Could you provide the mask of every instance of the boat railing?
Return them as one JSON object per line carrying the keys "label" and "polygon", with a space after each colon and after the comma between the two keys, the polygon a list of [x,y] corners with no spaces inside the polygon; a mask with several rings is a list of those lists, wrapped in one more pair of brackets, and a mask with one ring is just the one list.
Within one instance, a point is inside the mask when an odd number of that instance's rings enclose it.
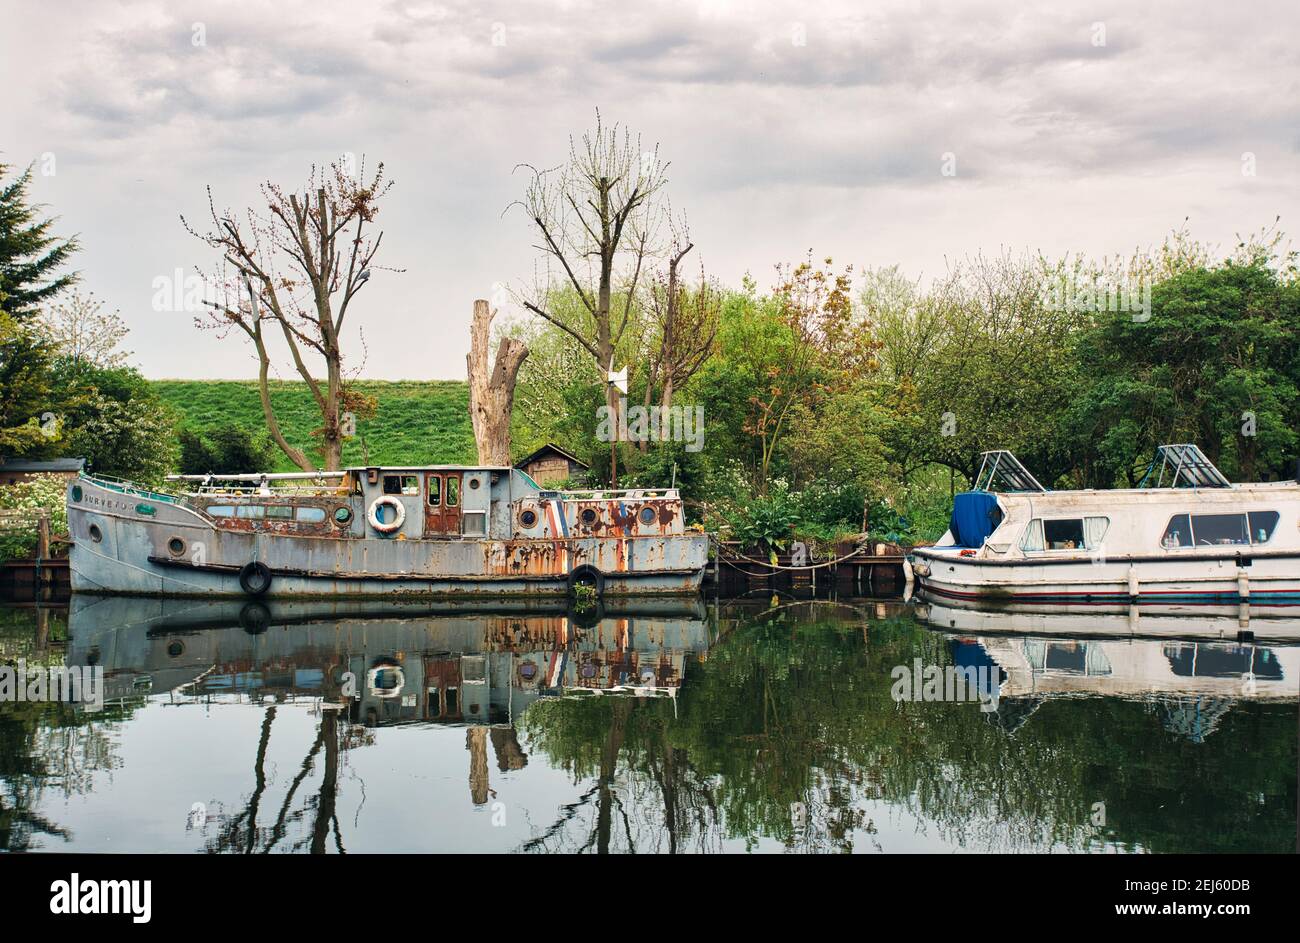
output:
{"label": "boat railing", "polygon": [[632,489],[609,489],[542,491],[540,496],[546,499],[557,499],[565,501],[643,500],[653,498],[679,499],[680,495],[679,488],[634,488]]}
{"label": "boat railing", "polygon": [[148,488],[123,478],[96,473],[97,474],[83,474],[82,477],[99,485],[121,493],[163,502],[175,503],[180,499],[180,495]]}
{"label": "boat railing", "polygon": [[168,481],[184,482],[192,486],[188,494],[208,496],[228,495],[233,496],[259,495],[264,496],[284,496],[307,495],[327,493],[334,494],[340,491],[347,473],[342,471],[318,471],[313,472],[210,474],[202,475],[172,475],[167,477]]}
{"label": "boat railing", "polygon": [[245,487],[231,486],[215,486],[201,487],[185,491],[184,495],[210,497],[218,496],[241,497],[289,497],[300,496],[305,497],[342,494],[343,490],[339,487],[305,485],[293,486],[259,487],[255,483]]}

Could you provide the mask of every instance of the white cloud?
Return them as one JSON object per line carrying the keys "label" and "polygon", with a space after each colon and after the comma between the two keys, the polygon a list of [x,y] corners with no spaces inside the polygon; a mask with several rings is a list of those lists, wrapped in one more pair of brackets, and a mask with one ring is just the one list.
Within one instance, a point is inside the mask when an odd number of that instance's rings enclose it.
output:
{"label": "white cloud", "polygon": [[[349,151],[385,161],[397,184],[381,214],[388,262],[408,272],[379,278],[359,300],[373,377],[460,377],[471,303],[500,281],[526,282],[533,272],[532,238],[519,214],[501,212],[524,188],[515,163],[555,164],[596,110],[637,130],[672,162],[669,191],[675,206],[688,211],[700,255],[731,283],[748,269],[765,281],[773,263],[798,257],[809,248],[859,266],[898,263],[914,273],[938,271],[946,257],[1005,246],[1112,253],[1157,241],[1187,215],[1197,236],[1222,242],[1281,216],[1292,227],[1300,205],[1300,55],[1291,43],[1300,15],[1289,1],[1256,4],[1072,2],[1037,10],[998,3],[862,4],[505,2],[230,2],[20,4],[0,42],[7,88],[28,90],[6,102],[0,158],[22,164],[52,150],[58,157],[58,176],[37,179],[37,193],[86,246],[78,262],[89,286],[121,308],[134,329],[131,345],[151,376],[250,376],[248,353],[194,330],[186,316],[151,311],[152,278],[211,259],[180,227],[177,214],[200,215],[209,183],[223,207],[252,203],[260,180],[299,183],[311,165]],[[956,154],[958,178],[939,175],[943,153]],[[1241,176],[1241,154],[1256,154],[1258,177]],[[1093,46],[1097,22],[1105,24],[1106,46]],[[206,45],[194,46],[195,24],[202,24]]]}

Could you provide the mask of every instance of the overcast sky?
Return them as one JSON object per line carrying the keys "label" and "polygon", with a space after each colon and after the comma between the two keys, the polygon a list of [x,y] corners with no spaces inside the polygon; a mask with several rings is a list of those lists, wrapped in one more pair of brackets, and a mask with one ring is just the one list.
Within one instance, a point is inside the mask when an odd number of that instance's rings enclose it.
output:
{"label": "overcast sky", "polygon": [[[732,285],[748,270],[769,287],[773,265],[813,250],[859,269],[897,263],[912,276],[933,276],[949,258],[1004,248],[1113,254],[1156,244],[1187,217],[1194,236],[1224,245],[1280,216],[1288,232],[1300,228],[1300,3],[1245,2],[853,3],[399,2],[109,2],[5,0],[0,38],[0,161],[37,165],[33,195],[83,240],[77,263],[86,287],[123,312],[136,362],[150,377],[252,377],[256,366],[249,348],[196,331],[188,314],[153,310],[154,278],[213,262],[212,254],[180,228],[179,213],[201,217],[209,184],[220,208],[252,205],[262,179],[300,186],[311,165],[349,152],[385,162],[395,184],[377,220],[385,232],[383,261],[406,273],[379,273],[358,297],[351,325],[365,327],[368,378],[463,378],[471,302],[500,284],[530,285],[536,256],[524,217],[504,210],[527,183],[515,164],[556,165],[599,108],[606,119],[628,125],[670,161],[668,195],[688,215],[699,254],[709,270]],[[954,154],[956,176],[944,176],[944,154]]]}

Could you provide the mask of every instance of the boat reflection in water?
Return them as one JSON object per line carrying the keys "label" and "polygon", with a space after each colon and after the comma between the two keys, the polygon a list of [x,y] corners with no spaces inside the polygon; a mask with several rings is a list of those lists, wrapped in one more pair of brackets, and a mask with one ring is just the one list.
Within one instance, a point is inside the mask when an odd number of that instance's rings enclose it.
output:
{"label": "boat reflection in water", "polygon": [[324,707],[340,709],[348,721],[371,726],[419,722],[480,725],[508,723],[538,698],[563,694],[625,693],[643,697],[673,697],[682,683],[686,656],[706,651],[710,642],[703,604],[697,600],[614,600],[585,615],[537,601],[495,603],[489,613],[480,604],[449,602],[440,604],[288,601],[256,603],[78,596],[71,605],[68,664],[103,666],[106,701],[169,691],[179,699],[203,699],[218,695],[245,695],[259,699],[324,698]]}
{"label": "boat reflection in water", "polygon": [[[1261,644],[1230,616],[1141,616],[1132,620],[1124,616],[1003,612],[917,604],[917,617],[947,635],[954,664],[960,668],[996,667],[998,709],[995,718],[1000,725],[1020,727],[1046,698],[1086,695],[1157,700],[1166,707],[1166,728],[1195,740],[1203,739],[1237,700],[1294,700],[1300,692],[1300,635],[1274,632],[1269,645]],[[1152,637],[1127,633],[1132,625]],[[1276,630],[1282,620],[1266,620]]]}
{"label": "boat reflection in water", "polygon": [[918,619],[932,627],[965,633],[1024,634],[1064,636],[1130,638],[1174,638],[1231,641],[1267,640],[1284,644],[1300,644],[1300,616],[1251,617],[1234,607],[1184,607],[1183,611],[1152,613],[1132,604],[1123,611],[1110,613],[1082,611],[1075,607],[1043,607],[1034,611],[1005,609],[990,605],[976,607],[950,606],[932,602],[916,602],[915,609]]}

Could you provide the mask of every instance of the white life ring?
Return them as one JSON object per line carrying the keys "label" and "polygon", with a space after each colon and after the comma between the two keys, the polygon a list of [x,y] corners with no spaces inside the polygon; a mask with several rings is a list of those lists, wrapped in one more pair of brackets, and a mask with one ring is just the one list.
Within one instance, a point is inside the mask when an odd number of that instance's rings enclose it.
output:
{"label": "white life ring", "polygon": [[[397,665],[382,664],[371,668],[367,673],[367,690],[374,697],[382,699],[394,698],[402,694],[406,679],[403,669]],[[386,672],[390,672],[396,677],[396,684],[390,687],[381,687],[378,683],[380,676]]]}
{"label": "white life ring", "polygon": [[[367,521],[372,528],[381,533],[393,533],[401,528],[405,520],[406,510],[402,502],[392,495],[385,495],[376,499],[371,504],[367,513]],[[382,506],[389,506],[393,508],[395,515],[393,520],[388,522],[380,522],[378,515],[378,509]]]}

